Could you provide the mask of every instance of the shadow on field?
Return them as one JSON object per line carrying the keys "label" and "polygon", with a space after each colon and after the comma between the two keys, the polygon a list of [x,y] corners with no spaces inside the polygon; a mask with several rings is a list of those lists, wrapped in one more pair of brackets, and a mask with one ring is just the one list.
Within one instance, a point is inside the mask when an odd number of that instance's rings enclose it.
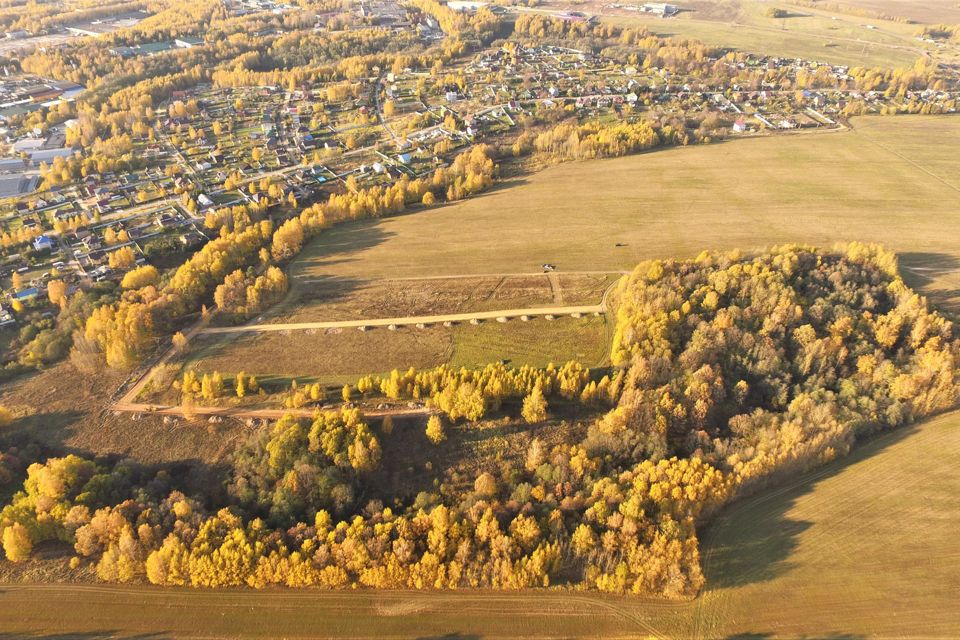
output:
{"label": "shadow on field", "polygon": [[126,635],[114,630],[104,630],[100,631],[54,633],[50,634],[42,633],[17,633],[13,634],[0,632],[0,640],[14,639],[23,640],[146,640],[166,640],[175,637],[162,632]]}
{"label": "shadow on field", "polygon": [[[706,580],[706,591],[720,590],[771,581],[789,572],[794,566],[790,559],[799,542],[800,535],[812,526],[812,522],[792,519],[789,514],[799,498],[812,492],[819,482],[843,473],[847,468],[876,454],[914,433],[916,427],[903,427],[856,443],[850,455],[811,472],[757,490],[755,494],[738,500],[718,515],[702,533],[703,568]],[[746,634],[735,638],[762,638],[767,636]],[[829,635],[819,637],[847,638],[852,636]]]}
{"label": "shadow on field", "polygon": [[[814,639],[821,640],[864,640],[867,636],[860,634],[838,633],[818,633],[814,635],[809,635],[797,636],[798,640]],[[723,640],[765,640],[769,638],[780,637],[775,632],[745,632],[727,636]]]}
{"label": "shadow on field", "polygon": [[370,219],[340,225],[322,234],[308,245],[299,256],[297,274],[301,278],[311,278],[311,274],[303,272],[318,267],[324,267],[353,261],[352,256],[377,246],[390,239],[395,233],[384,230],[380,219]]}
{"label": "shadow on field", "polygon": [[909,252],[898,254],[901,275],[906,284],[928,298],[935,307],[956,319],[960,313],[960,288],[932,288],[940,277],[960,271],[960,259],[953,255],[931,252]]}
{"label": "shadow on field", "polygon": [[415,639],[417,640],[481,640],[482,636],[475,634],[471,634],[451,633],[449,634],[442,635],[420,636]]}

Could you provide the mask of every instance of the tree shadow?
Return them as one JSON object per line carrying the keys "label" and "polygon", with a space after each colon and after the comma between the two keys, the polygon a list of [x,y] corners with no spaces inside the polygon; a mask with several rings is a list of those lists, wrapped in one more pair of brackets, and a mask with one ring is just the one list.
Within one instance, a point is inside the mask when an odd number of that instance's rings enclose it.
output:
{"label": "tree shadow", "polygon": [[419,636],[415,640],[481,640],[483,636],[476,634],[465,634],[457,632],[441,635]]}
{"label": "tree shadow", "polygon": [[309,274],[304,274],[303,271],[354,261],[356,255],[375,247],[387,241],[396,234],[383,228],[382,219],[376,218],[337,224],[310,242],[295,261],[296,277],[309,278]]}
{"label": "tree shadow", "polygon": [[[907,252],[898,254],[900,274],[906,284],[929,299],[936,308],[953,319],[960,318],[960,288],[950,287],[938,287],[938,277],[960,271],[960,259],[953,255],[933,252]],[[957,281],[960,282],[960,273],[957,273]]]}
{"label": "tree shadow", "polygon": [[[849,455],[810,472],[795,477],[772,481],[761,487],[754,487],[750,495],[739,499],[731,504],[714,517],[701,534],[703,567],[706,583],[705,591],[721,590],[770,581],[790,572],[796,565],[789,559],[799,543],[801,535],[815,523],[794,519],[789,514],[799,499],[815,490],[818,484],[843,472],[850,467],[880,452],[914,433],[917,427],[903,427],[859,441]],[[766,637],[746,635],[745,637]]]}
{"label": "tree shadow", "polygon": [[0,640],[105,640],[165,640],[175,638],[165,632],[154,632],[130,634],[122,633],[116,630],[98,630],[96,631],[52,633],[42,633],[22,632],[12,633],[0,632]]}
{"label": "tree shadow", "polygon": [[[830,632],[825,634],[807,635],[796,636],[796,640],[865,640],[868,636],[861,634],[841,633],[835,632]],[[744,632],[731,635],[725,636],[724,640],[764,640],[771,638],[778,637],[777,633],[770,631],[765,632]]]}

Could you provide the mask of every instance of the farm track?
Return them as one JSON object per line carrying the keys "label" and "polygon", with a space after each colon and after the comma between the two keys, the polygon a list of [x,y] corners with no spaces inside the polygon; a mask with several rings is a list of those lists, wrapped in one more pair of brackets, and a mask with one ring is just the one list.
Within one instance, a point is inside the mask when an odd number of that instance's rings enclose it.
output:
{"label": "farm track", "polygon": [[597,314],[603,313],[605,309],[603,304],[593,305],[540,307],[422,316],[410,316],[356,320],[243,325],[235,327],[218,327],[202,329],[199,333],[206,335],[220,334],[251,333],[319,329],[346,328],[365,328],[452,323],[498,319],[514,319],[523,317]]}

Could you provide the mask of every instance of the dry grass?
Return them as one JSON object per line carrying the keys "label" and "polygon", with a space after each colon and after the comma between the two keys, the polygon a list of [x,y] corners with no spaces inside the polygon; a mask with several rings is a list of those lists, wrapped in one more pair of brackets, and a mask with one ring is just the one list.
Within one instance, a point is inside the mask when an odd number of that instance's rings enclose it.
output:
{"label": "dry grass", "polygon": [[549,306],[558,302],[570,305],[599,303],[605,290],[616,278],[616,274],[501,274],[485,276],[452,276],[394,279],[376,279],[341,277],[327,277],[313,278],[299,261],[292,266],[293,282],[292,290],[282,303],[272,308],[255,323],[288,323],[436,315],[504,309]]}
{"label": "dry grass", "polygon": [[293,376],[302,382],[322,382],[328,384],[351,382],[368,373],[386,374],[393,369],[430,368],[444,363],[473,367],[505,359],[512,367],[526,364],[537,366],[577,359],[593,367],[606,363],[609,340],[607,323],[604,318],[586,317],[577,319],[564,317],[551,321],[540,319],[502,323],[490,321],[477,325],[465,323],[450,327],[434,326],[418,329],[412,326],[400,327],[395,331],[379,328],[363,332],[353,329],[338,329],[273,332],[204,337],[195,341],[184,366],[204,372],[219,371],[226,375],[234,375],[240,371],[257,376],[261,383],[287,386]]}
{"label": "dry grass", "polygon": [[162,418],[157,416],[110,412],[106,407],[107,399],[120,383],[123,376],[107,371],[92,375],[80,373],[67,362],[49,369],[17,379],[4,385],[0,398],[0,404],[10,407],[18,417],[3,433],[3,439],[9,443],[32,441],[42,443],[52,456],[73,453],[90,457],[105,456],[133,459],[145,465],[164,465],[173,470],[184,488],[191,491],[201,491],[219,485],[222,464],[248,432],[247,427],[240,422],[232,421],[216,424]]}
{"label": "dry grass", "polygon": [[[678,4],[685,9],[679,16],[666,20],[636,12],[612,11],[603,3],[591,3],[591,9],[604,15],[604,20],[627,25],[644,25],[653,33],[696,39],[711,45],[776,56],[796,57],[845,65],[893,68],[911,67],[918,57],[934,48],[930,45],[916,40],[917,25],[791,5],[788,0],[784,2],[761,0],[690,0]],[[772,18],[766,14],[771,6],[789,11],[787,18]],[[892,8],[884,11],[890,15],[903,14]],[[932,11],[923,13],[931,17],[938,14]],[[951,12],[941,11],[942,16]]]}
{"label": "dry grass", "polygon": [[960,194],[960,182],[955,169],[955,149],[960,147],[960,116],[930,117],[862,118],[855,120],[856,131],[737,140],[715,145],[671,149],[619,159],[562,164],[482,196],[452,205],[410,215],[334,228],[305,249],[293,267],[294,277],[310,280],[373,280],[389,277],[532,271],[544,262],[556,263],[561,271],[630,269],[643,259],[694,256],[703,249],[760,248],[791,241],[829,246],[835,242],[856,240],[880,242],[901,253],[904,266],[935,264],[940,270],[955,270],[960,262],[960,211],[955,204]]}

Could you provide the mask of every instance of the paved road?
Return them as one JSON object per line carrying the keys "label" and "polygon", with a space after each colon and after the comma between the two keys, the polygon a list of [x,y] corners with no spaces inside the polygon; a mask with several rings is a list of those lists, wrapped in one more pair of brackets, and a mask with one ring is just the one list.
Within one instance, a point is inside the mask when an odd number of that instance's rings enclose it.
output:
{"label": "paved road", "polygon": [[486,311],[440,315],[334,321],[242,325],[244,326],[205,328],[198,332],[204,334],[220,334],[338,328],[364,328],[414,325],[465,322],[473,320],[506,319],[552,315],[553,316],[604,313],[604,304],[596,305],[544,307]]}

